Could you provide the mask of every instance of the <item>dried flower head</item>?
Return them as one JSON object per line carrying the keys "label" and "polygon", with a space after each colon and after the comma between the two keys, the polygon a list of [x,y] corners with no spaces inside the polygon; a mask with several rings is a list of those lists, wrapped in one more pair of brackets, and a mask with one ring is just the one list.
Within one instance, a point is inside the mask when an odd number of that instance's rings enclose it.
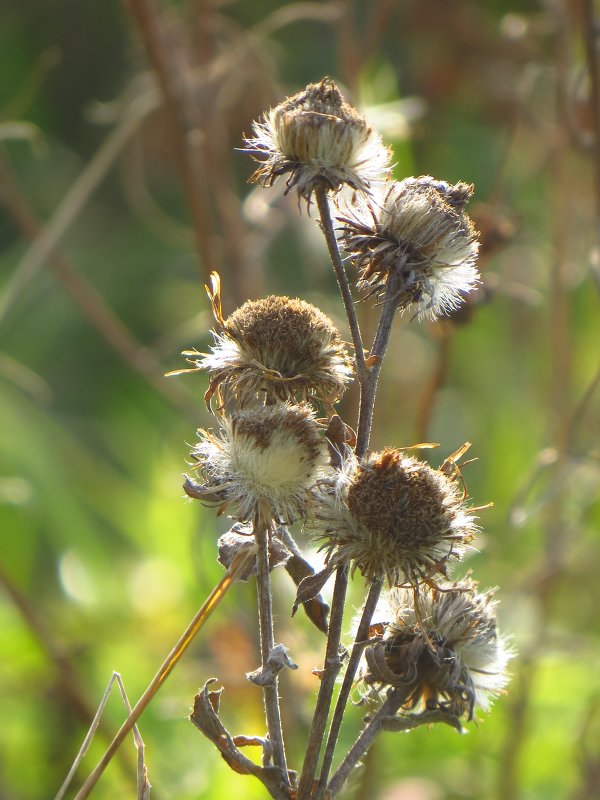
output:
{"label": "dried flower head", "polygon": [[221,510],[233,506],[233,514],[239,521],[253,521],[258,512],[277,521],[290,522],[305,515],[311,488],[319,476],[325,457],[325,449],[318,424],[309,406],[279,403],[269,406],[259,406],[234,412],[230,417],[222,415],[220,432],[216,435],[200,429],[200,440],[191,453],[204,483],[202,498],[220,504]]}
{"label": "dried flower head", "polygon": [[449,184],[426,176],[409,178],[400,182],[390,181],[380,204],[363,203],[352,216],[342,218],[341,242],[360,272],[359,284],[377,294],[383,290],[392,271],[396,271],[400,279],[400,309],[414,304],[419,316],[436,317],[454,310],[462,301],[463,295],[473,289],[478,281],[476,262],[479,244],[476,231],[464,208],[474,188],[466,183]]}
{"label": "dried flower head", "polygon": [[389,169],[390,152],[382,143],[379,135],[354,108],[345,101],[335,83],[328,76],[319,83],[310,84],[302,91],[288,98],[276,107],[267,112],[262,120],[253,124],[253,136],[245,140],[247,150],[253,153],[261,165],[251,177],[251,181],[270,187],[279,175],[289,175],[286,193],[296,188],[300,197],[308,200],[320,181],[335,193],[344,183],[356,190],[367,191],[372,181],[381,179]]}
{"label": "dried flower head", "polygon": [[213,272],[211,287],[207,287],[218,328],[214,333],[215,343],[207,355],[188,350],[184,353],[195,366],[194,370],[209,370],[211,381],[204,398],[208,405],[215,392],[221,401],[226,394],[233,396],[242,406],[255,401],[258,394],[263,393],[268,401],[316,398],[330,405],[339,399],[351,377],[352,363],[337,329],[329,318],[314,306],[302,300],[276,296],[245,303],[226,319],[222,318],[218,276]]}
{"label": "dried flower head", "polygon": [[465,502],[465,491],[456,461],[469,447],[468,443],[447,459],[438,471],[403,450],[389,448],[358,461],[354,455],[348,456],[334,478],[321,480],[316,490],[315,527],[330,565],[352,563],[366,578],[385,577],[391,585],[419,585],[422,581],[431,582],[437,574],[445,575],[448,560],[459,558],[476,533],[475,517]]}
{"label": "dried flower head", "polygon": [[392,686],[406,689],[405,709],[443,709],[454,716],[472,718],[475,707],[486,710],[508,682],[506,667],[512,655],[504,640],[498,635],[493,590],[479,594],[477,583],[468,579],[441,587],[427,587],[418,595],[419,613],[415,612],[413,591],[393,588],[384,599],[388,609],[378,609],[375,619],[383,626],[383,637],[366,648],[360,671],[361,678],[367,686]]}

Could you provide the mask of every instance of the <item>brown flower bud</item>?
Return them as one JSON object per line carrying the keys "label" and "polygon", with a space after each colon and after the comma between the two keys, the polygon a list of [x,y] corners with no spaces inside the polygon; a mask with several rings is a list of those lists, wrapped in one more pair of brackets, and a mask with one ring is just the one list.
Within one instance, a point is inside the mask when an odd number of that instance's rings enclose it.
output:
{"label": "brown flower bud", "polygon": [[295,188],[301,198],[308,200],[318,184],[323,183],[332,191],[337,192],[344,183],[356,190],[367,191],[372,181],[382,178],[389,168],[390,151],[382,145],[381,138],[355,109],[345,101],[335,83],[329,78],[324,78],[319,84],[310,84],[302,91],[288,98],[265,114],[264,118],[253,126],[254,136],[246,138],[246,148],[262,163],[249,180],[270,187],[279,175],[288,175],[286,193]]}

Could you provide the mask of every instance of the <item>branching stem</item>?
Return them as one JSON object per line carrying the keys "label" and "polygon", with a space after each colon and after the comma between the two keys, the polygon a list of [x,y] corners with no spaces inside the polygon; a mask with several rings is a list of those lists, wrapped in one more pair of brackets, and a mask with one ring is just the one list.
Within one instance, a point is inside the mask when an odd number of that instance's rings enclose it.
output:
{"label": "branching stem", "polygon": [[319,756],[329,712],[336,677],[341,667],[340,652],[339,653],[345,599],[348,582],[348,566],[343,566],[337,570],[331,609],[331,615],[329,624],[324,667],[307,746],[306,754],[300,779],[297,796],[299,800],[308,800],[311,796]]}
{"label": "branching stem", "polygon": [[400,294],[401,274],[403,263],[399,262],[389,273],[380,321],[369,356],[367,376],[365,380],[361,382],[361,391],[359,417],[357,433],[356,455],[360,458],[364,457],[368,449],[379,375],[384,357],[389,341],[393,320],[401,298]]}
{"label": "branching stem", "polygon": [[[361,458],[365,455],[369,442],[378,378],[386,348],[388,344],[394,315],[399,303],[399,292],[401,264],[390,273],[381,316],[370,356],[371,364],[367,364],[353,301],[333,228],[326,189],[321,185],[315,192],[323,230],[346,310],[355,349],[357,375],[361,391],[360,408],[357,435],[356,455]],[[328,635],[324,668],[297,794],[298,800],[310,800],[324,734],[329,714],[336,677],[341,667],[339,654],[342,622],[348,582],[348,566],[344,565],[337,570]],[[360,641],[367,636],[371,617],[381,590],[381,581],[376,581],[372,584],[364,615],[353,650],[340,696],[337,703],[328,742],[328,748],[322,774],[326,780],[330,767],[345,707],[360,655]]]}
{"label": "branching stem", "polygon": [[357,376],[361,388],[367,373],[362,338],[348,281],[342,261],[331,217],[326,186],[320,185],[315,192],[317,205],[319,210],[321,227],[325,238],[344,304],[352,337],[355,353]]}
{"label": "branching stem", "polygon": [[371,719],[363,730],[331,780],[327,788],[329,797],[333,797],[340,791],[351,772],[371,745],[380,731],[385,718],[394,715],[405,701],[407,694],[407,688],[396,688],[389,693],[388,697],[377,712]]}

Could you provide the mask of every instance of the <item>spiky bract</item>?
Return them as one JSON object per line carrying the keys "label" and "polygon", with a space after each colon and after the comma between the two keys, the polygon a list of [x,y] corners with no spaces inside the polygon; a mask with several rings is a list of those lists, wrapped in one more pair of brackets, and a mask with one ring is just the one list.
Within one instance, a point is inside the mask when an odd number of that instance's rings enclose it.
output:
{"label": "spiky bract", "polygon": [[353,564],[366,578],[385,577],[391,585],[418,585],[424,581],[432,581],[437,574],[445,575],[448,560],[460,557],[476,532],[475,518],[466,505],[462,485],[457,477],[458,469],[448,474],[432,467],[401,450],[388,448],[361,461],[349,455],[334,479],[321,481],[316,491],[315,513],[315,527],[330,564]]}
{"label": "spiky bract", "polygon": [[236,411],[230,417],[222,416],[220,431],[216,436],[201,429],[199,442],[191,452],[205,484],[205,496],[213,495],[215,503],[231,508],[232,515],[241,521],[253,520],[259,511],[277,521],[290,522],[305,515],[311,488],[320,474],[325,452],[319,426],[309,406],[279,403],[271,406],[262,406]]}
{"label": "spiky bract", "polygon": [[352,215],[342,218],[341,240],[352,261],[360,271],[359,284],[377,294],[382,291],[393,269],[401,276],[399,307],[403,309],[413,305],[419,316],[436,317],[454,310],[462,301],[463,295],[473,289],[478,281],[476,262],[479,244],[476,231],[464,208],[474,188],[462,182],[452,185],[428,176],[388,182],[380,203],[363,202]]}
{"label": "spiky bract", "polygon": [[246,147],[262,163],[249,180],[270,187],[279,175],[288,175],[286,193],[295,188],[301,198],[308,200],[318,184],[323,183],[334,193],[345,183],[354,190],[367,191],[374,180],[381,180],[389,168],[390,158],[389,150],[383,146],[380,136],[352,106],[346,103],[335,83],[327,77],[317,84],[310,84],[302,91],[288,98],[265,114],[262,120],[254,123],[252,136],[245,139]]}

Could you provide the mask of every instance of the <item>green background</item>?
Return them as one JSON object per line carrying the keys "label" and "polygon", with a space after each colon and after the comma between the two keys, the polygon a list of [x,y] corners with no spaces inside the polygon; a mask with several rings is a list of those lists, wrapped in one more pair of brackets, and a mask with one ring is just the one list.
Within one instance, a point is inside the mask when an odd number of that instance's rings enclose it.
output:
{"label": "green background", "polygon": [[[206,376],[161,377],[182,366],[181,349],[207,347],[212,319],[202,286],[212,268],[222,275],[226,314],[246,298],[281,292],[309,300],[332,316],[349,339],[335,283],[315,218],[280,191],[247,186],[251,159],[237,150],[255,118],[278,100],[329,73],[367,114],[395,151],[395,177],[424,174],[476,184],[471,210],[482,232],[485,299],[452,323],[420,323],[399,316],[382,374],[373,447],[410,445],[423,439],[442,443],[430,456],[435,466],[468,439],[478,460],[463,471],[475,504],[495,503],[484,513],[476,551],[465,564],[484,586],[498,586],[500,624],[517,649],[508,693],[462,737],[443,727],[381,737],[346,796],[387,800],[485,799],[580,800],[600,796],[599,449],[600,409],[595,390],[599,364],[598,210],[594,187],[594,117],[585,45],[586,3],[466,2],[278,3],[266,2],[79,3],[4,0],[0,13],[0,312],[0,800],[53,797],[72,762],[113,669],[120,672],[133,703],[223,571],[216,561],[215,540],[227,521],[182,496],[181,477],[197,427],[212,424],[202,399]],[[252,583],[235,585],[140,722],[154,798],[265,797],[261,784],[232,772],[186,719],[197,688],[213,675],[223,683],[222,717],[232,733],[264,734],[259,692],[243,676],[259,664]],[[291,766],[301,765],[317,682],[310,670],[322,664],[323,639],[301,616],[289,617],[295,589],[280,570],[274,575],[277,639],[286,643],[301,669],[282,678],[283,713]],[[173,108],[162,106],[139,10],[155,22],[168,75],[184,90],[186,109],[197,122],[192,147],[200,167],[188,174],[199,209],[194,216],[182,176]],[[97,798],[134,797],[135,753],[129,742],[94,791]],[[125,713],[115,693],[76,782],[87,775]],[[71,215],[52,255],[35,260],[34,240],[56,233],[65,214]],[[150,98],[155,105],[105,157],[129,114]],[[343,743],[351,744],[364,711],[352,708],[343,731]],[[348,623],[362,601],[363,583],[355,579],[347,609]],[[367,339],[377,318],[368,302],[358,306]],[[353,425],[356,392],[349,391],[339,411]]]}

